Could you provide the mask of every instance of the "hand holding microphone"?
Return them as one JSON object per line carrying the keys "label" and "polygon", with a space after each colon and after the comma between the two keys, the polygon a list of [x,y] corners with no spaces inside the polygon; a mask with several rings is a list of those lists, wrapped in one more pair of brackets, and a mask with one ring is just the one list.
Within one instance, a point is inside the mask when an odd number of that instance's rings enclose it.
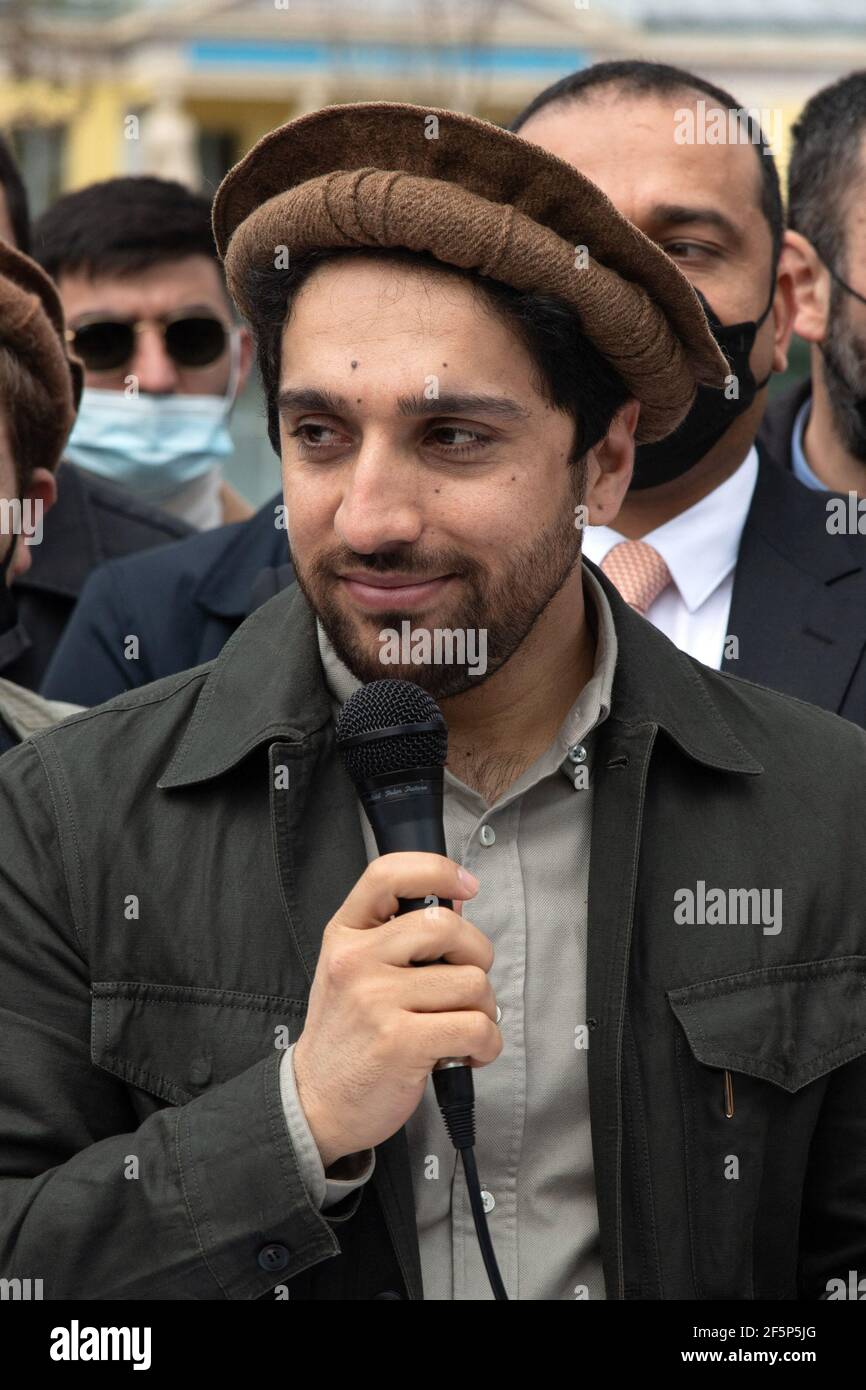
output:
{"label": "hand holding microphone", "polygon": [[[436,1060],[448,1056],[466,1057],[472,1067],[485,1066],[502,1051],[502,1036],[495,1022],[496,1003],[487,974],[493,962],[493,946],[481,930],[440,901],[466,900],[475,894],[453,861],[434,853],[398,852],[373,860],[324,931],[304,1029],[294,1049],[295,1078],[301,1102],[326,1169],[345,1155],[374,1147],[395,1133],[416,1110]],[[391,919],[400,902],[434,896],[441,902]]]}

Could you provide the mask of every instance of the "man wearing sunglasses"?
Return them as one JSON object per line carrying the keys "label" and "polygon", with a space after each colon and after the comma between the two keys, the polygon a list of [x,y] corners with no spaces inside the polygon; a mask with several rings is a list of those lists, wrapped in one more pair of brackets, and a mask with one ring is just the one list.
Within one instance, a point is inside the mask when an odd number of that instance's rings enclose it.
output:
{"label": "man wearing sunglasses", "polygon": [[67,458],[92,474],[120,485],[138,498],[170,512],[199,530],[250,517],[253,509],[222,477],[222,467],[233,451],[229,427],[231,409],[250,372],[251,350],[248,333],[234,321],[213,246],[207,200],[173,182],[146,177],[111,179],[64,196],[40,219],[34,230],[34,253],[57,283],[66,313],[69,346],[85,365],[85,389],[79,416],[67,449]]}
{"label": "man wearing sunglasses", "polygon": [[863,212],[866,122],[866,71],[854,72],[811,97],[793,130],[793,145],[789,169],[789,262],[793,271],[797,311],[794,330],[810,344],[811,376],[776,401],[767,412],[760,436],[773,456],[811,490],[866,494],[866,219]]}

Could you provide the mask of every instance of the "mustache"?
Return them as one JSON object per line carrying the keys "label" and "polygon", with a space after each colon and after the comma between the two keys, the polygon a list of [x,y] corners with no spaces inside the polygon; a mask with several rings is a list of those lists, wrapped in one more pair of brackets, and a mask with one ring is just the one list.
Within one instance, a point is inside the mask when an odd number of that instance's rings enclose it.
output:
{"label": "mustache", "polygon": [[424,576],[434,574],[449,574],[462,575],[475,572],[477,566],[463,554],[443,552],[433,552],[422,557],[411,551],[392,551],[375,555],[355,553],[347,550],[317,557],[311,566],[312,573],[318,577],[325,578],[343,570],[366,570],[373,574],[387,574],[395,571],[404,574],[416,574]]}

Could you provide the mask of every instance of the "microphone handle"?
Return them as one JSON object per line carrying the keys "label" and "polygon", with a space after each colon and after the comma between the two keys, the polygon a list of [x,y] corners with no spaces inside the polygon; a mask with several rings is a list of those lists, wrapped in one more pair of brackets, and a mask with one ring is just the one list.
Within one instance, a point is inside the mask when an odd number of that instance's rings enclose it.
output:
{"label": "microphone handle", "polygon": [[[396,916],[404,915],[417,910],[422,910],[432,905],[438,905],[449,909],[453,909],[453,901],[449,899],[437,899],[433,902],[435,895],[429,895],[425,898],[407,899],[398,899],[399,907]],[[426,964],[438,962],[413,962],[413,964]]]}
{"label": "microphone handle", "polygon": [[[443,820],[443,768],[427,767],[370,777],[356,786],[381,854],[404,851],[436,853],[447,857]],[[398,899],[398,916],[430,906],[430,897],[418,899]],[[433,1070],[464,1067],[469,1071],[468,1059],[449,1057],[438,1060]],[[454,900],[438,898],[438,905],[452,909]],[[431,964],[440,962],[412,962],[416,965]]]}
{"label": "microphone handle", "polygon": [[[398,899],[399,907],[396,916],[400,916],[412,911],[421,910],[431,905],[429,899]],[[436,1062],[433,1071],[455,1067],[468,1066],[467,1059],[455,1058],[443,1058]],[[438,899],[438,906],[453,908],[453,901],[449,899]],[[413,965],[420,967],[436,963],[441,963],[443,958],[439,958],[437,961],[427,962],[412,962]]]}

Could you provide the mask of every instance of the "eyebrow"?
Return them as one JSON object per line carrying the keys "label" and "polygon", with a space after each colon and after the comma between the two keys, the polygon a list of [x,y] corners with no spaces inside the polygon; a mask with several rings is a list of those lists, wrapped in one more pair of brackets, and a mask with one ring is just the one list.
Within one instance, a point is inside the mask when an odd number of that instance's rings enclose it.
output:
{"label": "eyebrow", "polygon": [[[517,401],[510,398],[476,393],[443,393],[433,400],[419,394],[399,397],[397,403],[398,415],[409,417],[425,417],[479,412],[505,420],[527,421],[532,413]],[[277,397],[279,411],[301,411],[326,414],[350,415],[352,408],[345,397],[322,389],[300,387],[282,389]]]}
{"label": "eyebrow", "polygon": [[668,225],[681,225],[701,223],[713,226],[724,232],[736,243],[742,242],[742,234],[733,221],[716,208],[678,204],[655,204],[652,210],[652,216],[654,221]]}

